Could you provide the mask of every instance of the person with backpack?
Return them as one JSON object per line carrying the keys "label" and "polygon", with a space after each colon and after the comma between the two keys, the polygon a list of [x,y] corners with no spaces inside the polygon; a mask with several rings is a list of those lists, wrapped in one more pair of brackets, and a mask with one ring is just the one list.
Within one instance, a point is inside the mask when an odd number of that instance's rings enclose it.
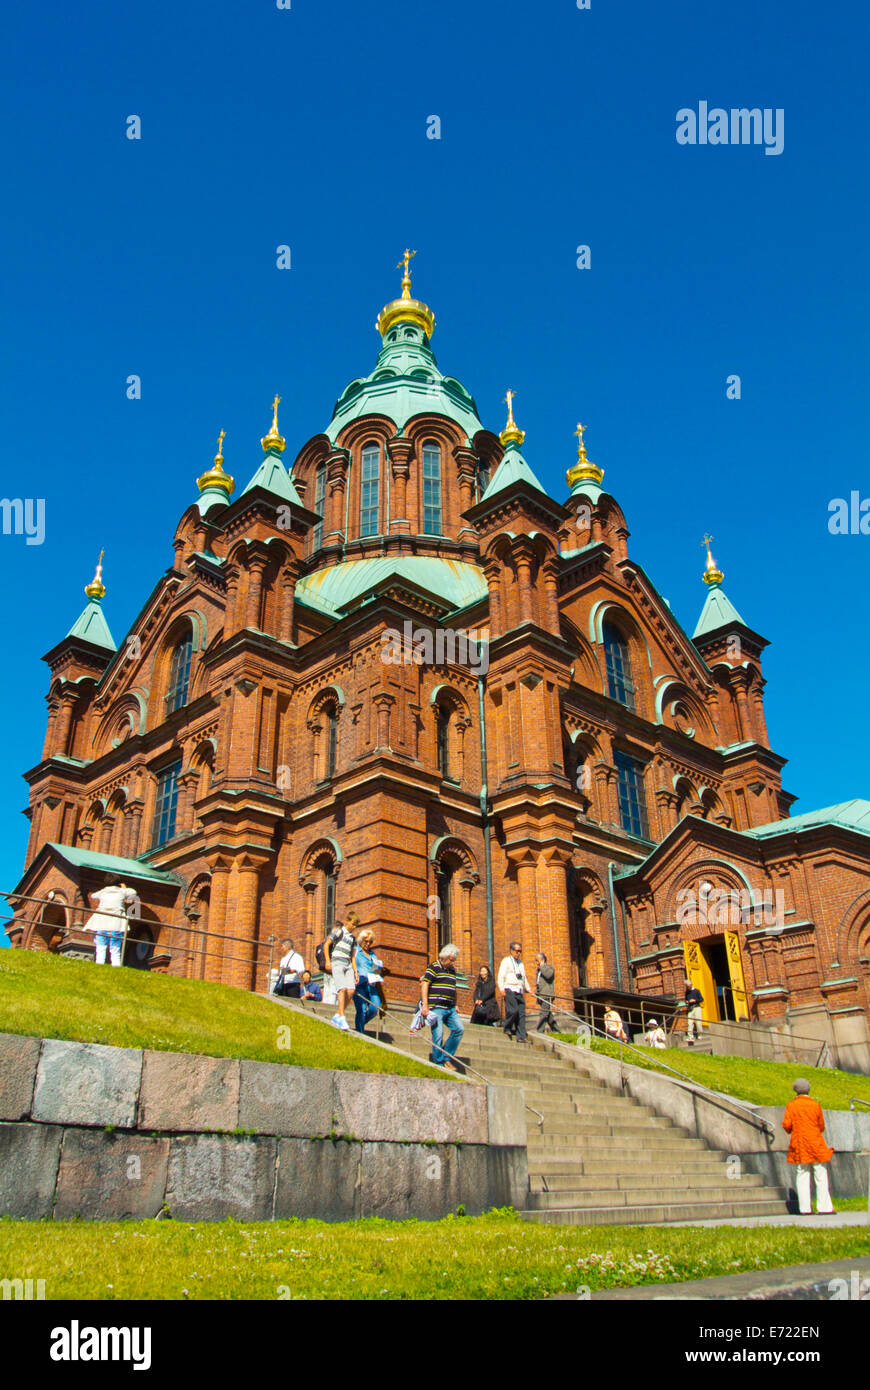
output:
{"label": "person with backpack", "polygon": [[336,1027],[344,1031],[351,1031],[345,1016],[345,1009],[354,996],[358,979],[358,974],[355,961],[356,943],[355,937],[340,921],[336,922],[323,944],[324,970],[331,975],[336,992],[337,1013],[329,1021]]}
{"label": "person with backpack", "polygon": [[539,1010],[536,1032],[541,1032],[548,1028],[555,1033],[559,1030],[553,1014],[553,1004],[555,997],[555,969],[547,960],[546,954],[540,952],[536,955],[537,967],[535,991]]}

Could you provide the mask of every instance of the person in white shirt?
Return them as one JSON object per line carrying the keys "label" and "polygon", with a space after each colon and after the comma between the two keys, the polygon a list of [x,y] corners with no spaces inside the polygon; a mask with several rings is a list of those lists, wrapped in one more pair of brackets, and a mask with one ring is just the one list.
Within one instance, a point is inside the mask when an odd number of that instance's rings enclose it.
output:
{"label": "person in white shirt", "polygon": [[664,1049],[667,1045],[667,1040],[665,1031],[661,1025],[659,1025],[655,1019],[650,1019],[646,1030],[643,1035],[643,1041],[647,1046],[659,1049]]}
{"label": "person in white shirt", "polygon": [[525,993],[533,994],[533,989],[527,978],[524,965],[521,960],[522,944],[515,941],[510,944],[509,953],[500,963],[497,979],[498,990],[505,1002],[505,1018],[503,1029],[506,1036],[522,1043],[527,1043]]}
{"label": "person in white shirt", "polygon": [[305,967],[304,958],[295,950],[293,940],[289,940],[284,943],[289,948],[279,963],[279,973],[275,992],[288,997],[301,998],[301,977]]}
{"label": "person in white shirt", "polygon": [[96,904],[97,909],[84,925],[84,929],[94,933],[95,949],[95,964],[106,963],[107,949],[112,966],[122,966],[123,944],[128,918],[139,919],[139,899],[137,894],[123,882],[115,882],[89,895],[92,903]]}

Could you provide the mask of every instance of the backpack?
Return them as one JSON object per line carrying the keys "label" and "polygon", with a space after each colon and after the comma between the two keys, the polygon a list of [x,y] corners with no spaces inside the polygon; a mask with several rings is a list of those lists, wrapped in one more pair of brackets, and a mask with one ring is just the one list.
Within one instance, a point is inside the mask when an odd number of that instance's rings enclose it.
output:
{"label": "backpack", "polygon": [[321,971],[325,972],[326,968],[325,945],[329,938],[327,938],[315,947],[315,956],[317,964]]}

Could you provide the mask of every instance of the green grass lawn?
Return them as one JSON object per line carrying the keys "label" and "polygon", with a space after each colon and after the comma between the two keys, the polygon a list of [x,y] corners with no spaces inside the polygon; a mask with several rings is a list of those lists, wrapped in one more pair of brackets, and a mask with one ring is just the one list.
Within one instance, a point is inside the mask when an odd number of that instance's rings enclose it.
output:
{"label": "green grass lawn", "polygon": [[480,1218],[453,1217],[437,1222],[394,1222],[376,1219],[334,1225],[312,1220],[249,1224],[158,1221],[103,1224],[0,1221],[5,1275],[46,1280],[46,1299],[400,1299],[530,1300],[557,1293],[683,1280],[870,1254],[870,1226],[823,1229],[792,1227],[783,1228],[547,1227],[528,1224],[509,1212],[494,1212]]}
{"label": "green grass lawn", "polygon": [[440,1078],[435,1070],[373,1045],[355,1035],[343,1034],[316,1018],[284,1009],[278,1004],[236,988],[123,968],[116,969],[31,951],[0,950],[0,1031],[113,1045],[257,1060],[316,1068],[390,1073]]}
{"label": "green grass lawn", "polygon": [[[812,1095],[824,1108],[848,1109],[851,1096],[870,1102],[870,1077],[849,1073],[834,1069],[729,1056],[712,1056],[680,1049],[638,1050],[623,1049],[625,1063],[653,1070],[663,1070],[662,1062],[690,1079],[715,1090],[758,1105],[783,1106],[793,1097],[792,1083],[796,1077],[804,1077],[811,1083]],[[595,1038],[592,1043],[592,1050],[617,1058],[621,1055],[619,1044],[608,1039]],[[575,1045],[575,1034],[552,1035],[564,1042]]]}

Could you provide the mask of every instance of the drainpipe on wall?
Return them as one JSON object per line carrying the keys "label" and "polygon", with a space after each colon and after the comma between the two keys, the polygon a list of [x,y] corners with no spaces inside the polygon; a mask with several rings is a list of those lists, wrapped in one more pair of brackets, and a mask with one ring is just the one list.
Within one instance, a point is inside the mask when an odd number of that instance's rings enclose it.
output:
{"label": "drainpipe on wall", "polygon": [[[493,969],[494,945],[493,921],[492,867],[488,810],[487,763],[484,703],[485,676],[478,675],[478,686],[481,766],[481,780],[480,803],[484,842],[485,882],[488,960],[491,972]],[[482,644],[478,644],[478,652],[480,657]]]}
{"label": "drainpipe on wall", "polygon": [[609,861],[608,866],[608,886],[613,944],[615,957],[617,981],[617,987],[621,992],[623,983],[623,978],[621,962],[621,957],[618,938],[613,881],[613,871],[616,866],[614,861]]}

